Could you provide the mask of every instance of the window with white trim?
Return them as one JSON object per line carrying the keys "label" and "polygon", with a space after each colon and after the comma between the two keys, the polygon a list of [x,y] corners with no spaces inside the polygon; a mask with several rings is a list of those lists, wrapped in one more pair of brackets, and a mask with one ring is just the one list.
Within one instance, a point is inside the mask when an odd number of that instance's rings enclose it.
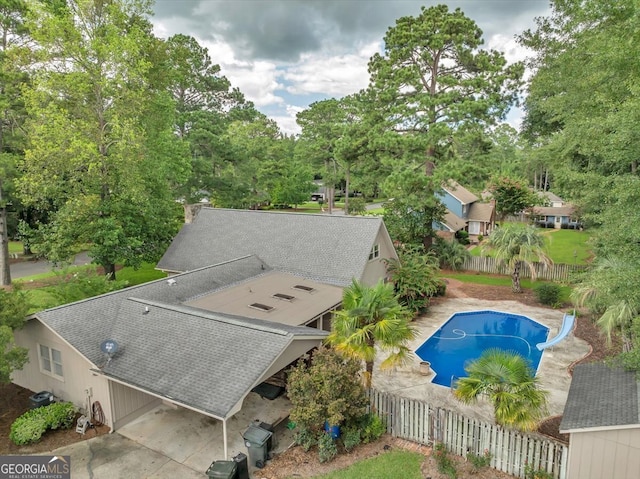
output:
{"label": "window with white trim", "polygon": [[40,370],[44,373],[60,379],[64,379],[62,363],[62,356],[60,351],[43,345],[39,345]]}
{"label": "window with white trim", "polygon": [[379,244],[375,244],[371,250],[369,256],[369,260],[372,260],[378,258],[380,255],[379,248]]}

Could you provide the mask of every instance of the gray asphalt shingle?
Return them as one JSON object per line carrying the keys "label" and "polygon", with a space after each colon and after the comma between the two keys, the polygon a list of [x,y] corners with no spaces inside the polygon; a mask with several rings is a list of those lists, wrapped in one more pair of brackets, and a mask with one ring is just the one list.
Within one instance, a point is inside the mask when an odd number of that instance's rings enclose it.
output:
{"label": "gray asphalt shingle", "polygon": [[578,364],[574,370],[571,384],[560,427],[561,432],[578,429],[598,428],[640,424],[640,409],[638,393],[638,384],[635,373],[616,367],[611,367],[602,363]]}
{"label": "gray asphalt shingle", "polygon": [[[254,255],[152,282],[40,312],[36,316],[109,376],[156,394],[176,400],[222,418],[242,399],[269,367],[297,337],[322,339],[328,333],[315,329],[209,312],[181,304],[198,295],[225,288],[272,270]],[[106,339],[115,339],[121,347],[119,351],[108,364],[99,344]]]}
{"label": "gray asphalt shingle", "polygon": [[370,216],[360,217],[353,216],[304,214],[210,208],[202,208],[193,223],[185,224],[157,265],[158,269],[170,271],[189,271],[205,265],[218,263],[227,259],[245,255],[256,255],[275,269],[296,274],[311,275],[319,281],[344,286],[351,283],[352,278],[361,278],[378,233],[383,226],[382,218]]}

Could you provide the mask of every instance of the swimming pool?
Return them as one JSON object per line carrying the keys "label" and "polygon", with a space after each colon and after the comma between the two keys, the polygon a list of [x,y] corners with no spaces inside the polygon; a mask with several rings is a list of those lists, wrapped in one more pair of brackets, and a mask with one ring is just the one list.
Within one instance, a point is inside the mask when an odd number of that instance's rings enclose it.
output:
{"label": "swimming pool", "polygon": [[485,349],[496,348],[516,352],[529,360],[533,368],[536,372],[543,352],[538,350],[535,345],[546,340],[549,331],[547,327],[525,316],[521,315],[488,310],[456,313],[416,350],[416,354],[424,361],[430,361],[432,370],[436,373],[433,382],[440,385],[450,387],[454,379],[467,376],[464,367],[466,363],[479,358]]}

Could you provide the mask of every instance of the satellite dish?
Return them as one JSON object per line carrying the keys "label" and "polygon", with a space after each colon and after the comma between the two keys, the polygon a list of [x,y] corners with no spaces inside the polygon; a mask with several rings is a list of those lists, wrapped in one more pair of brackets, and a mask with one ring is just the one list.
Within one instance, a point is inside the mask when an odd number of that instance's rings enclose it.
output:
{"label": "satellite dish", "polygon": [[102,342],[100,346],[101,351],[109,356],[110,358],[118,351],[119,347],[118,343],[115,340],[111,339],[107,339]]}

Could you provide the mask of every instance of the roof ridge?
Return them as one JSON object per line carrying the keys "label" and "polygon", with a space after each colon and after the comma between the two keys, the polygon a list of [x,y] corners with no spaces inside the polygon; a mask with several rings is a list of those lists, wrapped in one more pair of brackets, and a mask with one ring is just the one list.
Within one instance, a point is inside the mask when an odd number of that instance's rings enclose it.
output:
{"label": "roof ridge", "polygon": [[282,336],[292,335],[292,333],[282,328],[275,327],[278,323],[266,321],[264,325],[259,325],[243,320],[239,317],[217,312],[212,312],[198,308],[188,307],[190,306],[175,305],[132,297],[128,297],[127,300],[146,305],[190,315],[215,321],[218,321],[237,326],[264,332],[276,334]]}

